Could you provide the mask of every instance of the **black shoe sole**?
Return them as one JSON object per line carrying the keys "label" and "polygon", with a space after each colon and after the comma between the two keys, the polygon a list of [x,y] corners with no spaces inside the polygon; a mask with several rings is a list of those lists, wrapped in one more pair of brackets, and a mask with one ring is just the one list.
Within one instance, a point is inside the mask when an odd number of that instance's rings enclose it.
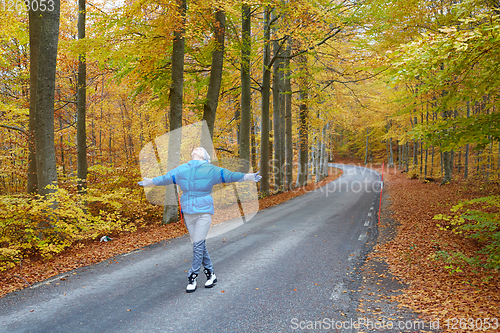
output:
{"label": "black shoe sole", "polygon": [[205,287],[206,288],[212,288],[217,282],[217,277],[213,282],[212,284],[207,286],[206,284]]}
{"label": "black shoe sole", "polygon": [[193,290],[186,290],[186,293],[191,293],[195,291],[196,291],[197,287]]}

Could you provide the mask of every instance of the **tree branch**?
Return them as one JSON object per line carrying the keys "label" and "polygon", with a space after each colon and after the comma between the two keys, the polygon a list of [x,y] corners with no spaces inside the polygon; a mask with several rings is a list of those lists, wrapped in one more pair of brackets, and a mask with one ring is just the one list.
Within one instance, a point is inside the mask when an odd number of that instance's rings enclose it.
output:
{"label": "tree branch", "polygon": [[27,133],[25,129],[19,127],[8,125],[0,124],[0,128],[1,127],[13,130],[19,131],[25,135],[27,135]]}
{"label": "tree branch", "polygon": [[287,35],[283,40],[279,46],[278,49],[273,56],[273,57],[270,61],[268,65],[266,66],[266,70],[270,70],[268,69],[271,68],[276,59],[279,58],[283,59],[286,57],[278,56],[279,55],[283,45],[284,45],[287,40],[288,40],[289,36]]}
{"label": "tree branch", "polygon": [[[342,28],[338,27],[337,28],[333,28],[332,31],[335,30],[335,31],[326,37],[321,41],[315,45],[312,46],[304,50],[300,51],[295,54],[294,54],[287,58],[289,58],[291,59],[302,54],[306,53],[327,42],[327,41],[335,36],[342,31]],[[284,57],[282,58],[286,58],[288,57]]]}

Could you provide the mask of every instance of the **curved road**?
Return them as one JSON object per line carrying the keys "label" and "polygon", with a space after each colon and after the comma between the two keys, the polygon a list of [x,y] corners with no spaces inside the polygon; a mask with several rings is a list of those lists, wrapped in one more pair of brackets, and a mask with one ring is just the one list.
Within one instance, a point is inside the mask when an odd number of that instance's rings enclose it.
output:
{"label": "curved road", "polygon": [[[380,175],[374,171],[356,166],[329,164],[344,170],[344,174],[338,179],[319,189],[262,211],[244,225],[212,237],[207,243],[219,282],[213,289],[202,288],[206,278],[200,274],[197,291],[188,295],[185,291],[187,280],[185,271],[189,269],[192,253],[191,242],[187,236],[170,240],[90,266],[66,273],[23,290],[8,295],[0,299],[0,332],[278,332],[311,331],[311,322],[327,319],[332,324],[338,321],[355,320],[358,303],[352,290],[360,285],[360,277],[353,272],[370,247],[376,230],[376,216],[380,191]],[[339,330],[322,323],[314,328],[319,331],[346,332],[351,329]]]}

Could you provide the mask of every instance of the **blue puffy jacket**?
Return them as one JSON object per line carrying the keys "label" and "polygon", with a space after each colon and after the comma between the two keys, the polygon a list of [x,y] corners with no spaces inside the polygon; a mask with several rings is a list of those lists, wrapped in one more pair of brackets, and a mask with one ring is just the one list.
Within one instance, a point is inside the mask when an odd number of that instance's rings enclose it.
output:
{"label": "blue puffy jacket", "polygon": [[205,213],[214,214],[214,206],[213,199],[211,195],[212,187],[217,184],[235,182],[242,180],[245,174],[240,172],[233,172],[223,168],[218,167],[203,160],[192,160],[187,163],[183,164],[176,168],[171,170],[165,175],[153,178],[154,185],[160,186],[174,184],[178,184],[183,192],[180,200],[183,213],[190,214]]}

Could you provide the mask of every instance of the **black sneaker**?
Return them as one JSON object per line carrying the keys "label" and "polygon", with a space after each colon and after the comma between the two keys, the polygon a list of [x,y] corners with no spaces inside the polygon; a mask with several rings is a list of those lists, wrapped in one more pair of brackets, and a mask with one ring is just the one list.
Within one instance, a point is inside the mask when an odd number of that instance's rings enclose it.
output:
{"label": "black sneaker", "polygon": [[210,272],[209,270],[205,268],[204,271],[205,274],[207,278],[207,282],[205,284],[205,288],[211,288],[216,284],[217,280],[216,275],[215,276],[214,272]]}
{"label": "black sneaker", "polygon": [[186,292],[189,293],[193,292],[196,290],[197,286],[196,279],[198,275],[194,273],[192,273],[188,278],[188,284],[186,288]]}

